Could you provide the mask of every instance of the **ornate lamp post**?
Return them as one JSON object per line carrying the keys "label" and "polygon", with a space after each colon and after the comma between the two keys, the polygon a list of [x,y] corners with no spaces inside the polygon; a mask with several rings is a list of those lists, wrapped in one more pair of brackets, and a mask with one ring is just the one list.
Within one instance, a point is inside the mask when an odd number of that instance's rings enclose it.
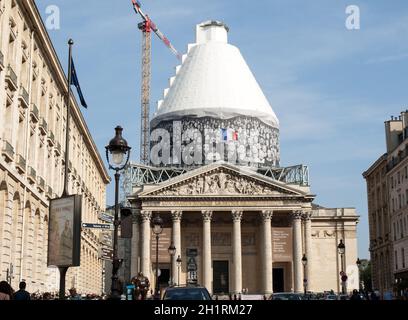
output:
{"label": "ornate lamp post", "polygon": [[344,262],[345,249],[345,245],[342,240],[341,239],[337,247],[338,248],[338,252],[340,256],[341,260],[341,266],[342,270],[341,271],[342,289],[342,294],[346,294],[346,286],[347,276],[345,271]]}
{"label": "ornate lamp post", "polygon": [[160,298],[159,285],[159,276],[158,272],[159,266],[158,258],[159,244],[159,235],[162,233],[163,229],[163,221],[159,214],[158,213],[152,221],[153,225],[153,232],[156,236],[156,265],[155,276],[156,280],[155,285],[155,299],[159,299]]}
{"label": "ornate lamp post", "polygon": [[303,282],[304,286],[304,294],[306,298],[307,290],[307,284],[308,280],[306,276],[307,257],[306,257],[305,253],[302,258],[303,270],[304,278]]}
{"label": "ornate lamp post", "polygon": [[169,253],[171,259],[170,264],[170,286],[174,285],[173,284],[173,269],[172,271],[173,260],[176,253],[176,247],[175,247],[173,242],[171,242],[171,244],[168,249],[168,253]]}
{"label": "ornate lamp post", "polygon": [[109,168],[115,171],[115,205],[114,228],[113,251],[112,273],[111,296],[112,299],[120,299],[120,290],[121,292],[120,284],[118,280],[118,272],[122,262],[118,257],[118,228],[120,224],[119,215],[119,185],[120,171],[125,168],[129,160],[131,147],[129,147],[126,140],[122,136],[123,127],[117,126],[115,129],[115,137],[110,141],[108,146],[106,146],[106,156],[109,166]]}
{"label": "ornate lamp post", "polygon": [[180,255],[179,255],[176,261],[178,269],[178,284],[177,284],[179,287],[180,283],[180,271],[182,260]]}

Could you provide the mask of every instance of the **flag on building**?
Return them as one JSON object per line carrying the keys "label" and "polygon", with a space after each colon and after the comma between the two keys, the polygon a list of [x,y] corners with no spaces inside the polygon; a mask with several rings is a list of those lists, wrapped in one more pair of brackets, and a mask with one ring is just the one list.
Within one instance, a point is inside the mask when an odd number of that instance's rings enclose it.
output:
{"label": "flag on building", "polygon": [[76,87],[81,104],[83,107],[87,108],[87,104],[84,98],[79,82],[74,63],[73,59],[71,57],[71,85],[73,85]]}
{"label": "flag on building", "polygon": [[238,132],[232,129],[226,129],[222,128],[221,130],[222,138],[223,141],[238,141]]}

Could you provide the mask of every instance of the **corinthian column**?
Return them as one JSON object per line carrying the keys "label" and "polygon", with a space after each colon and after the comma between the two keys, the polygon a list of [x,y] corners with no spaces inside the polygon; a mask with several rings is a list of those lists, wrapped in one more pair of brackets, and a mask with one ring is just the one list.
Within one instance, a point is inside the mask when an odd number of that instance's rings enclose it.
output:
{"label": "corinthian column", "polygon": [[302,273],[303,275],[302,266],[302,240],[301,225],[302,211],[296,211],[292,213],[293,221],[293,259],[294,281],[294,292],[302,292]]}
{"label": "corinthian column", "polygon": [[305,254],[307,258],[306,270],[306,274],[304,276],[307,280],[307,286],[308,290],[312,290],[313,286],[312,285],[312,279],[311,275],[313,255],[312,253],[311,240],[312,239],[311,232],[311,215],[312,217],[311,211],[307,211],[309,212],[304,212],[303,217],[304,223],[304,227]]}
{"label": "corinthian column", "polygon": [[145,276],[150,278],[151,264],[150,250],[151,244],[150,245],[151,239],[151,232],[150,223],[152,215],[152,212],[143,210],[140,215],[141,225],[141,244],[142,242],[141,249],[141,271]]}
{"label": "corinthian column", "polygon": [[176,249],[176,253],[175,254],[172,258],[171,265],[172,263],[172,274],[171,276],[173,284],[179,284],[178,274],[177,259],[180,254],[181,257],[181,227],[182,211],[178,211],[174,210],[176,211],[171,211],[171,217],[173,225],[172,230],[172,241]]}
{"label": "corinthian column", "polygon": [[132,223],[133,232],[132,230],[133,235],[131,241],[131,277],[136,276],[137,274],[140,270],[140,260],[139,262],[140,256],[140,228],[139,224],[140,216],[140,212],[139,210],[135,211],[135,212],[133,216],[133,225]]}
{"label": "corinthian column", "polygon": [[273,270],[272,243],[271,222],[273,214],[273,211],[269,210],[263,210],[261,214],[263,233],[263,257],[262,261],[263,265],[262,272],[262,276],[264,287],[264,291],[263,289],[265,295],[272,294],[273,290]]}
{"label": "corinthian column", "polygon": [[212,215],[213,215],[212,211],[202,211],[203,225],[203,284],[212,295],[212,274],[211,241],[211,225]]}
{"label": "corinthian column", "polygon": [[233,279],[233,288],[232,292],[237,294],[242,292],[242,262],[241,239],[241,223],[243,212],[241,211],[232,211],[233,227],[233,274],[234,278]]}

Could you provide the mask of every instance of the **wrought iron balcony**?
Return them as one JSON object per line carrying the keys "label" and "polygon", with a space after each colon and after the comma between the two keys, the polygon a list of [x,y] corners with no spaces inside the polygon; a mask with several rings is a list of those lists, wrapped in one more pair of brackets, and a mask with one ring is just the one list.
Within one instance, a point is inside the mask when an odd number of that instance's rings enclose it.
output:
{"label": "wrought iron balcony", "polygon": [[39,128],[43,135],[47,135],[48,127],[48,125],[44,118],[42,118],[40,119]]}
{"label": "wrought iron balcony", "polygon": [[40,176],[38,176],[37,181],[37,187],[40,192],[44,192],[45,190],[45,182],[44,178],[43,178]]}
{"label": "wrought iron balcony", "polygon": [[12,65],[8,65],[6,76],[5,78],[7,83],[9,84],[9,87],[11,91],[16,91],[18,87],[17,80],[17,76],[11,66]]}
{"label": "wrought iron balcony", "polygon": [[54,150],[56,155],[59,156],[60,156],[62,151],[61,150],[61,146],[60,142],[56,142],[56,145]]}
{"label": "wrought iron balcony", "polygon": [[40,118],[39,117],[39,110],[37,106],[33,103],[31,105],[31,117],[33,122],[36,123],[38,122]]}
{"label": "wrought iron balcony", "polygon": [[4,56],[2,52],[0,50],[0,70],[3,70],[4,68]]}
{"label": "wrought iron balcony", "polygon": [[20,173],[24,173],[26,169],[26,160],[22,155],[18,154],[17,156],[16,163],[16,168]]}
{"label": "wrought iron balcony", "polygon": [[29,106],[29,95],[27,91],[24,87],[20,87],[20,89],[19,100],[21,101],[21,105],[25,108],[28,108]]}
{"label": "wrought iron balcony", "polygon": [[50,146],[54,146],[55,144],[55,137],[52,131],[50,129],[48,136],[48,141]]}
{"label": "wrought iron balcony", "polygon": [[3,143],[2,154],[7,162],[10,162],[14,160],[14,149],[13,147],[9,142],[5,140]]}
{"label": "wrought iron balcony", "polygon": [[49,186],[48,185],[47,192],[47,196],[51,199],[53,195],[53,189]]}
{"label": "wrought iron balcony", "polygon": [[35,171],[32,167],[28,167],[27,179],[28,179],[31,184],[35,184],[36,182],[36,169]]}

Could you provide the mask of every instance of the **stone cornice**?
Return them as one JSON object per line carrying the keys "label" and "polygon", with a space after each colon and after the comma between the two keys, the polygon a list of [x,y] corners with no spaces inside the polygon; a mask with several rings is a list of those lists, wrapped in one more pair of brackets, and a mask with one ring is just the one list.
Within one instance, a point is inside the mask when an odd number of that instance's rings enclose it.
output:
{"label": "stone cornice", "polygon": [[[44,59],[48,60],[50,66],[50,70],[55,77],[55,81],[62,92],[67,92],[67,79],[60,61],[47,31],[41,18],[38,8],[33,0],[20,0],[18,3],[22,9],[24,9],[27,14],[26,19],[30,21],[32,25],[30,27],[35,32],[35,36],[38,44],[41,44],[41,49],[45,52]],[[78,104],[73,94],[71,94],[71,110],[73,118],[76,123],[79,130],[82,131],[83,137],[90,151],[91,156],[95,162],[96,166],[98,169],[105,184],[110,183],[110,177],[104,164],[102,158],[90,133],[89,129],[81,112]]]}

